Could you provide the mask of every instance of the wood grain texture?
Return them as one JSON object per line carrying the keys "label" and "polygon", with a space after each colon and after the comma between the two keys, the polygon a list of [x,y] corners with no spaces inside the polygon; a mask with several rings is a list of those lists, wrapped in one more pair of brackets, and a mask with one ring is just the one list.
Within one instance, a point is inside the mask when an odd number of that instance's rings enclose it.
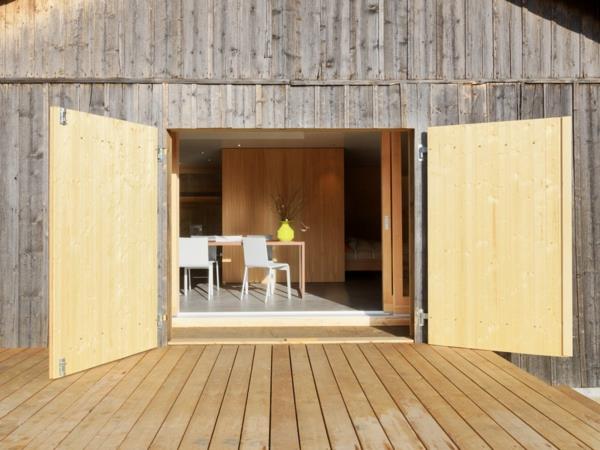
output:
{"label": "wood grain texture", "polygon": [[600,438],[600,409],[573,392],[550,386],[490,352],[408,344],[365,344],[181,346],[149,351],[57,380],[31,379],[26,360],[48,360],[47,349],[2,351],[9,354],[0,367],[0,378],[7,372],[21,382],[13,394],[0,400],[0,445],[4,448],[139,448],[232,448],[253,449],[278,448],[473,448],[597,448]]}
{"label": "wood grain texture", "polygon": [[[50,116],[49,184],[50,188],[49,246],[50,318],[50,376],[59,377],[58,359],[64,358],[67,364],[65,374],[72,373],[154,347],[157,343],[156,323],[157,279],[157,169],[156,164],[157,128],[67,110],[67,125],[59,124],[59,108],[52,108]],[[85,150],[94,150],[93,153],[81,154]],[[144,223],[143,233],[139,228],[139,223]],[[131,301],[123,301],[130,295]]]}
{"label": "wood grain texture", "polygon": [[159,0],[142,3],[113,0],[95,4],[79,0],[17,1],[0,5],[0,14],[5,24],[0,54],[3,59],[1,77],[112,77],[243,80],[307,80],[494,79],[579,78],[599,75],[598,5],[575,6],[563,1],[552,3],[542,0],[429,1],[419,0],[325,0],[321,2],[291,0],[203,1],[178,0],[165,3]]}
{"label": "wood grain texture", "polygon": [[[25,246],[37,249],[40,229],[47,230],[47,214],[36,196],[30,203],[26,193],[45,192],[47,156],[46,102],[147,124],[145,114],[162,125],[159,140],[163,143],[166,127],[298,127],[401,126],[414,127],[417,147],[434,111],[437,120],[448,124],[455,116],[453,104],[438,106],[438,101],[451,102],[453,97],[436,97],[429,80],[459,85],[459,119],[462,123],[516,119],[541,111],[538,99],[529,105],[537,109],[521,112],[525,80],[544,85],[542,94],[533,86],[534,96],[543,95],[544,116],[555,116],[561,105],[588,104],[574,121],[574,130],[588,130],[581,136],[574,132],[574,147],[595,145],[594,99],[573,100],[596,89],[583,86],[600,78],[600,7],[591,2],[580,7],[566,1],[496,0],[489,1],[393,0],[350,1],[260,0],[218,2],[210,0],[139,1],[17,0],[0,4],[0,75],[3,104],[0,125],[3,137],[2,176],[18,166],[17,178],[8,176],[0,181],[2,193],[12,193],[0,197],[0,227],[12,233],[0,235],[0,271],[3,276],[0,327],[0,345],[47,345],[47,262],[47,239],[42,235],[42,264],[33,253],[18,261]],[[586,357],[585,330],[597,324],[597,309],[584,305],[597,289],[597,280],[577,264],[575,289],[585,289],[579,309],[580,360],[544,363],[530,369],[558,382],[580,385],[592,367]],[[426,217],[416,196],[416,225],[421,232],[415,239],[415,292],[419,302],[426,305],[425,279],[419,269],[425,262],[426,235],[422,232]],[[576,231],[578,249],[597,241],[591,219]],[[166,305],[166,256],[159,271],[159,304]],[[589,168],[574,171],[575,186],[592,185]],[[414,177],[417,193],[427,172],[417,163]],[[575,197],[575,209],[592,217],[593,206],[581,206],[584,197]],[[166,228],[166,196],[162,194],[161,224]],[[593,152],[578,161],[584,165],[592,164]],[[165,187],[164,170],[159,169],[160,190]],[[30,147],[40,141],[42,152],[32,152]],[[232,83],[245,85],[237,90],[227,86]],[[181,88],[177,83],[192,83],[192,88]],[[408,95],[398,101],[397,90]],[[321,86],[297,86],[312,82]],[[383,82],[386,86],[367,86]]]}
{"label": "wood grain texture", "polygon": [[429,342],[436,344],[543,355],[572,356],[571,221],[571,191],[570,174],[572,169],[570,131],[563,132],[563,126],[569,129],[570,117],[526,121],[440,127],[429,128],[429,182],[428,186],[429,268]]}
{"label": "wood grain texture", "polygon": [[[308,281],[344,281],[344,169],[342,149],[270,149],[224,149],[222,156],[222,178],[223,182],[222,205],[222,230],[225,235],[265,234],[275,236],[279,223],[273,208],[273,196],[281,192],[291,194],[298,190],[302,196],[304,204],[301,212],[293,224],[296,235],[295,239],[305,241],[306,251],[306,275]],[[240,282],[243,271],[242,249],[224,249],[224,257],[233,261],[223,265],[223,280],[227,282]],[[290,263],[292,279],[296,281],[298,271],[296,250],[280,248],[274,250],[274,258]],[[264,270],[252,274],[252,279],[260,281],[264,276]],[[300,231],[302,222],[311,227],[305,232]]]}

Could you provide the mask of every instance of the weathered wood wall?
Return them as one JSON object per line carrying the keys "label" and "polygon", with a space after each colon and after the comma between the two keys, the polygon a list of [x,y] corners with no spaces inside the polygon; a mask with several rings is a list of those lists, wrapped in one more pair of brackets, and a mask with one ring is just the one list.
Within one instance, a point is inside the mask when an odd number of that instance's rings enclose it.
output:
{"label": "weathered wood wall", "polygon": [[[427,127],[433,125],[573,114],[575,166],[575,358],[563,360],[512,355],[515,362],[552,381],[581,386],[600,386],[600,262],[595,260],[600,252],[600,183],[596,182],[600,143],[598,104],[600,97],[600,6],[578,6],[572,2],[540,0],[263,0],[154,0],[148,1],[18,0],[0,3],[0,267],[0,346],[31,346],[47,344],[47,106],[58,105],[158,126],[164,143],[166,128],[198,127],[331,128],[414,127],[417,144],[424,140]],[[166,177],[164,165],[158,169],[162,191],[159,209],[159,297],[166,299]],[[416,266],[426,267],[424,236],[416,236]],[[415,278],[416,298],[426,301],[425,278],[422,272]],[[416,165],[415,189],[421,190],[425,174],[422,165]],[[422,229],[427,219],[420,214],[424,206],[416,201],[416,228]]]}
{"label": "weathered wood wall", "polygon": [[0,60],[0,78],[99,78],[249,80],[398,80],[402,79],[489,80],[599,77],[597,7],[584,5],[580,8],[575,1],[525,0],[119,0],[14,0],[0,7]]}

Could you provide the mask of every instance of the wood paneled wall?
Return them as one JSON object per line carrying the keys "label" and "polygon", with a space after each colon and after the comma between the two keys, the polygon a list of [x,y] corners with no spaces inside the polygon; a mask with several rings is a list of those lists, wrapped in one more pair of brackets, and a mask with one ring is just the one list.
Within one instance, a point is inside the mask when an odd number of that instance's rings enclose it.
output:
{"label": "wood paneled wall", "polygon": [[[280,222],[274,210],[273,197],[280,193],[289,195],[296,191],[300,192],[303,199],[303,208],[297,219],[292,225],[295,230],[295,239],[305,241],[306,255],[306,282],[335,282],[344,281],[345,262],[344,245],[344,158],[343,149],[325,148],[270,148],[266,149],[224,149],[222,154],[223,208],[223,235],[268,234],[275,236]],[[243,257],[240,249],[226,249],[223,256],[232,262],[223,262],[223,279],[229,282],[241,282],[243,270]],[[297,281],[298,265],[297,249],[277,248],[273,255],[277,260],[290,263],[293,281]],[[254,280],[262,280],[265,271],[253,274]],[[304,232],[300,231],[302,222],[310,228]]]}
{"label": "wood paneled wall", "polygon": [[[434,125],[570,115],[574,118],[574,216],[575,250],[574,358],[566,359],[513,355],[513,361],[531,372],[551,381],[576,386],[599,386],[600,380],[597,363],[600,358],[600,311],[597,307],[600,288],[600,249],[597,244],[600,233],[600,211],[596,199],[600,194],[595,168],[599,165],[600,131],[598,108],[600,101],[600,83],[548,83],[508,82],[483,84],[404,82],[393,86],[273,86],[122,84],[73,83],[65,84],[0,84],[0,104],[6,105],[0,116],[0,192],[0,273],[3,281],[0,285],[0,346],[47,346],[47,124],[45,112],[47,105],[58,105],[158,126],[162,142],[167,128],[204,127],[359,127],[414,127],[416,144],[426,141],[427,126]],[[159,271],[159,299],[166,299],[166,172],[162,163],[159,167],[160,216]],[[426,235],[417,233],[415,237],[415,267],[425,267]],[[415,277],[415,294],[426,301],[425,272],[419,271]],[[424,230],[423,204],[415,197],[415,230]],[[415,164],[415,191],[423,190],[423,164]],[[343,100],[355,97],[354,90],[360,90],[365,98],[378,100],[359,104]]]}
{"label": "wood paneled wall", "polygon": [[0,77],[97,78],[252,80],[393,80],[405,79],[489,80],[599,77],[598,55],[599,49],[598,5],[577,7],[577,2],[542,0],[235,0],[222,1],[201,0],[14,0],[0,7],[0,42]]}
{"label": "wood paneled wall", "polygon": [[[159,126],[159,140],[166,147],[166,128],[244,128],[337,128],[406,127],[415,129],[415,144],[425,143],[427,126],[432,125],[568,115],[574,115],[575,251],[574,359],[560,359],[513,356],[513,360],[528,370],[554,382],[580,386],[600,386],[600,330],[600,261],[600,217],[598,176],[600,137],[598,106],[600,99],[600,4],[559,0],[322,0],[233,0],[226,2],[207,0],[105,0],[16,0],[0,4],[0,228],[0,346],[38,346],[47,344],[47,106],[56,105]],[[166,169],[159,163],[159,305],[166,308]],[[427,222],[422,202],[424,165],[415,163],[415,230],[423,230]],[[415,233],[415,267],[426,268],[426,235]],[[415,297],[426,303],[425,274],[421,270],[415,276]]]}

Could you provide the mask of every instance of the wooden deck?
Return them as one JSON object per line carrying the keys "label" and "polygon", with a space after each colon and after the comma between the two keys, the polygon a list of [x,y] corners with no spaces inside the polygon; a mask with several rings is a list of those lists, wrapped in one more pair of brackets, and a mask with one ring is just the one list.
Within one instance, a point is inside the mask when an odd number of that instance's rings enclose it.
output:
{"label": "wooden deck", "polygon": [[0,349],[0,448],[178,448],[315,448],[514,448],[600,448],[600,408],[558,388],[551,387],[520,370],[493,353],[419,345],[379,344],[172,346],[151,351],[50,382],[46,349]]}

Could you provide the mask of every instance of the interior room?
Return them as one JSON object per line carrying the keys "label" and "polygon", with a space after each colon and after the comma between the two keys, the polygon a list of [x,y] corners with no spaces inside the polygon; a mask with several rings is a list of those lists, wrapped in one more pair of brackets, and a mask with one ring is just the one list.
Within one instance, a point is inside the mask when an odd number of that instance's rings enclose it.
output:
{"label": "interior room", "polygon": [[[180,316],[219,313],[249,313],[290,312],[347,314],[384,311],[383,287],[384,253],[382,249],[382,230],[389,226],[389,216],[382,215],[382,205],[390,195],[390,178],[382,175],[394,161],[382,156],[382,136],[380,131],[250,130],[184,130],[177,133],[178,144],[180,292],[178,310]],[[259,253],[269,264],[288,265],[271,272],[267,267],[249,267],[245,277],[251,238],[258,243]],[[403,271],[408,271],[409,226],[397,228],[402,231]],[[402,182],[408,193],[408,165],[405,161]],[[208,248],[208,254],[198,260],[200,242]],[[293,232],[293,239],[282,225],[286,217]],[[409,201],[405,201],[403,220],[408,220]],[[190,253],[192,260],[182,262]]]}

